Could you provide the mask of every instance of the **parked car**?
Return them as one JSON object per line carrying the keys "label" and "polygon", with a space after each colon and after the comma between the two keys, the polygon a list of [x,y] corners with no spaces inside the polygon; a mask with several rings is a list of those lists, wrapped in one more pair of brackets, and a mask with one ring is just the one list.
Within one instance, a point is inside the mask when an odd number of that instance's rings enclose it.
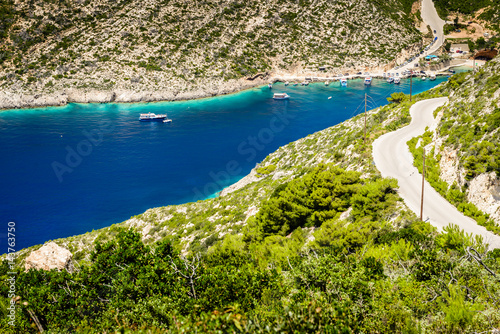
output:
{"label": "parked car", "polygon": [[436,33],[436,30],[433,30],[434,33]]}
{"label": "parked car", "polygon": [[358,72],[357,75],[362,75],[362,72]]}
{"label": "parked car", "polygon": [[413,66],[415,67],[419,67],[419,64],[417,63]]}

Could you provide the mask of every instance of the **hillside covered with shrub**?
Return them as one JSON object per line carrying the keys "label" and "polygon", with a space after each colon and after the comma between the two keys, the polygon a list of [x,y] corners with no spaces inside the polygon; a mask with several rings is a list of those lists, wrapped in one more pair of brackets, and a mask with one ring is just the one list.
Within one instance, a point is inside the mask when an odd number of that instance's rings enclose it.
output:
{"label": "hillside covered with shrub", "polygon": [[159,94],[158,99],[173,99],[187,92],[197,92],[198,96],[208,96],[226,91],[240,79],[277,71],[318,71],[318,66],[325,66],[333,73],[341,73],[346,70],[355,71],[386,64],[396,57],[402,49],[421,41],[421,35],[412,24],[420,19],[410,13],[412,3],[401,0],[379,1],[369,0],[311,1],[307,0],[293,1],[276,0],[268,1],[202,1],[156,0],[145,2],[134,0],[108,1],[99,0],[81,1],[24,1],[0,0],[0,87],[8,92],[30,94],[39,97],[65,91],[76,99],[91,100],[86,94],[94,92],[117,92],[116,96],[110,95],[109,99],[121,98],[120,92],[137,93],[140,97],[128,97],[136,101],[147,98],[153,93]]}
{"label": "hillside covered with shrub", "polygon": [[422,136],[415,138],[409,143],[417,165],[421,171],[423,149],[426,149],[427,178],[435,188],[461,211],[470,216],[493,232],[500,234],[500,200],[499,196],[500,172],[500,138],[499,134],[500,124],[500,106],[499,102],[500,92],[500,62],[498,57],[473,73],[462,73],[451,78],[446,85],[450,91],[449,103],[436,113],[440,121],[435,129],[429,130]]}
{"label": "hillside covered with shrub", "polygon": [[[470,173],[496,170],[495,159],[484,161],[473,155],[476,139],[495,143],[494,112],[498,107],[497,60],[475,73],[459,74],[431,91],[415,96],[412,102],[402,94],[393,94],[389,105],[367,112],[367,142],[363,138],[364,117],[359,115],[343,123],[283,146],[259,164],[244,183],[219,197],[198,202],[152,209],[125,222],[98,231],[55,241],[73,252],[76,269],[74,273],[17,269],[16,331],[27,333],[42,329],[54,332],[173,332],[246,332],[250,333],[285,332],[411,332],[444,333],[485,332],[500,327],[500,313],[498,309],[500,258],[498,250],[488,251],[482,239],[466,235],[451,225],[441,234],[410,212],[397,194],[395,180],[381,178],[371,161],[371,144],[378,136],[410,123],[409,108],[415,101],[438,96],[449,96],[450,103],[436,113],[440,121],[435,133],[448,134],[440,139],[428,131],[414,148],[434,144],[435,150],[427,157],[437,159],[434,154],[441,145],[455,145],[464,167],[470,156],[480,159]],[[0,303],[9,305],[8,285],[1,285]],[[5,260],[0,268],[0,276],[7,279],[8,264]],[[19,252],[18,262],[21,266],[24,256],[39,246]],[[4,314],[0,329],[11,330]]]}
{"label": "hillside covered with shrub", "polygon": [[[487,252],[481,240],[472,238],[450,226],[443,234],[437,234],[432,226],[396,209],[401,203],[394,190],[395,182],[377,177],[364,180],[358,172],[346,171],[333,165],[320,165],[279,188],[263,204],[254,222],[241,234],[227,236],[203,254],[199,253],[186,257],[179,254],[168,239],[146,246],[141,239],[141,234],[127,229],[119,230],[113,240],[96,243],[88,264],[80,266],[73,274],[63,271],[18,271],[17,276],[18,295],[15,332],[30,333],[45,330],[49,332],[106,333],[118,331],[150,333],[223,332],[243,333],[304,332],[320,333],[403,332],[452,333],[488,331],[500,326],[500,313],[497,307],[500,286],[495,272],[500,272],[500,252]],[[3,306],[8,305],[8,288],[3,284],[0,293]],[[4,313],[0,325],[3,332],[12,330]],[[0,277],[7,277],[8,265],[5,260],[0,268]],[[308,235],[306,231],[314,226],[318,228]],[[310,242],[304,247],[306,237]]]}

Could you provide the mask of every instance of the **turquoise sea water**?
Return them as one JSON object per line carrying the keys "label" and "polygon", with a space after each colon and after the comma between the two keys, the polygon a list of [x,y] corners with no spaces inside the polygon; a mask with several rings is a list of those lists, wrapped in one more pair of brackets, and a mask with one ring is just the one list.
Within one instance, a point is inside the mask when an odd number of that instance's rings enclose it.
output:
{"label": "turquoise sea water", "polygon": [[[340,88],[338,81],[327,87],[320,83],[312,84],[307,87],[275,84],[272,90],[262,87],[230,95],[191,101],[130,104],[72,104],[62,107],[1,111],[0,116],[0,229],[1,254],[6,252],[8,221],[16,223],[16,250],[53,239],[82,233],[121,222],[152,207],[183,203],[206,198],[243,177],[259,162],[279,147],[312,133],[335,125],[363,111],[364,94],[368,93],[369,109],[386,103],[386,97],[396,91],[409,92],[409,81],[403,80],[401,85],[394,85],[375,79],[371,87],[365,87],[362,80],[350,80],[347,88]],[[144,112],[165,113],[174,121],[170,124],[138,122],[139,114]],[[414,79],[413,92],[418,93],[429,89],[448,78],[440,77],[435,81]],[[287,101],[276,101],[272,99],[273,92],[286,92],[292,97]]]}

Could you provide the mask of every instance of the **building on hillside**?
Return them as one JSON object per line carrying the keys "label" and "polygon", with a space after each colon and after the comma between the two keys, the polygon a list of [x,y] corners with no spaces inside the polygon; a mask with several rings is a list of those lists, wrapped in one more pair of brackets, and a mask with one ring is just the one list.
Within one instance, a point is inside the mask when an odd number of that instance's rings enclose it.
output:
{"label": "building on hillside", "polygon": [[457,53],[455,52],[460,51],[459,53],[468,53],[469,51],[469,45],[467,44],[452,44],[450,48],[450,52],[453,53]]}

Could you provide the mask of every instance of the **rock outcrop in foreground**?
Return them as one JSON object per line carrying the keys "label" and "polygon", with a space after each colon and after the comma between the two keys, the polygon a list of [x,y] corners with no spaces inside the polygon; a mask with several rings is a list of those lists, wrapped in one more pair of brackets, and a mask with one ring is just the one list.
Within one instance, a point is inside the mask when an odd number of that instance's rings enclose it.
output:
{"label": "rock outcrop in foreground", "polygon": [[32,252],[25,260],[25,270],[27,271],[31,269],[44,270],[50,270],[55,269],[62,270],[66,270],[71,273],[74,271],[74,268],[72,260],[73,256],[71,252],[65,248],[59,246],[53,242],[49,242],[37,250]]}

